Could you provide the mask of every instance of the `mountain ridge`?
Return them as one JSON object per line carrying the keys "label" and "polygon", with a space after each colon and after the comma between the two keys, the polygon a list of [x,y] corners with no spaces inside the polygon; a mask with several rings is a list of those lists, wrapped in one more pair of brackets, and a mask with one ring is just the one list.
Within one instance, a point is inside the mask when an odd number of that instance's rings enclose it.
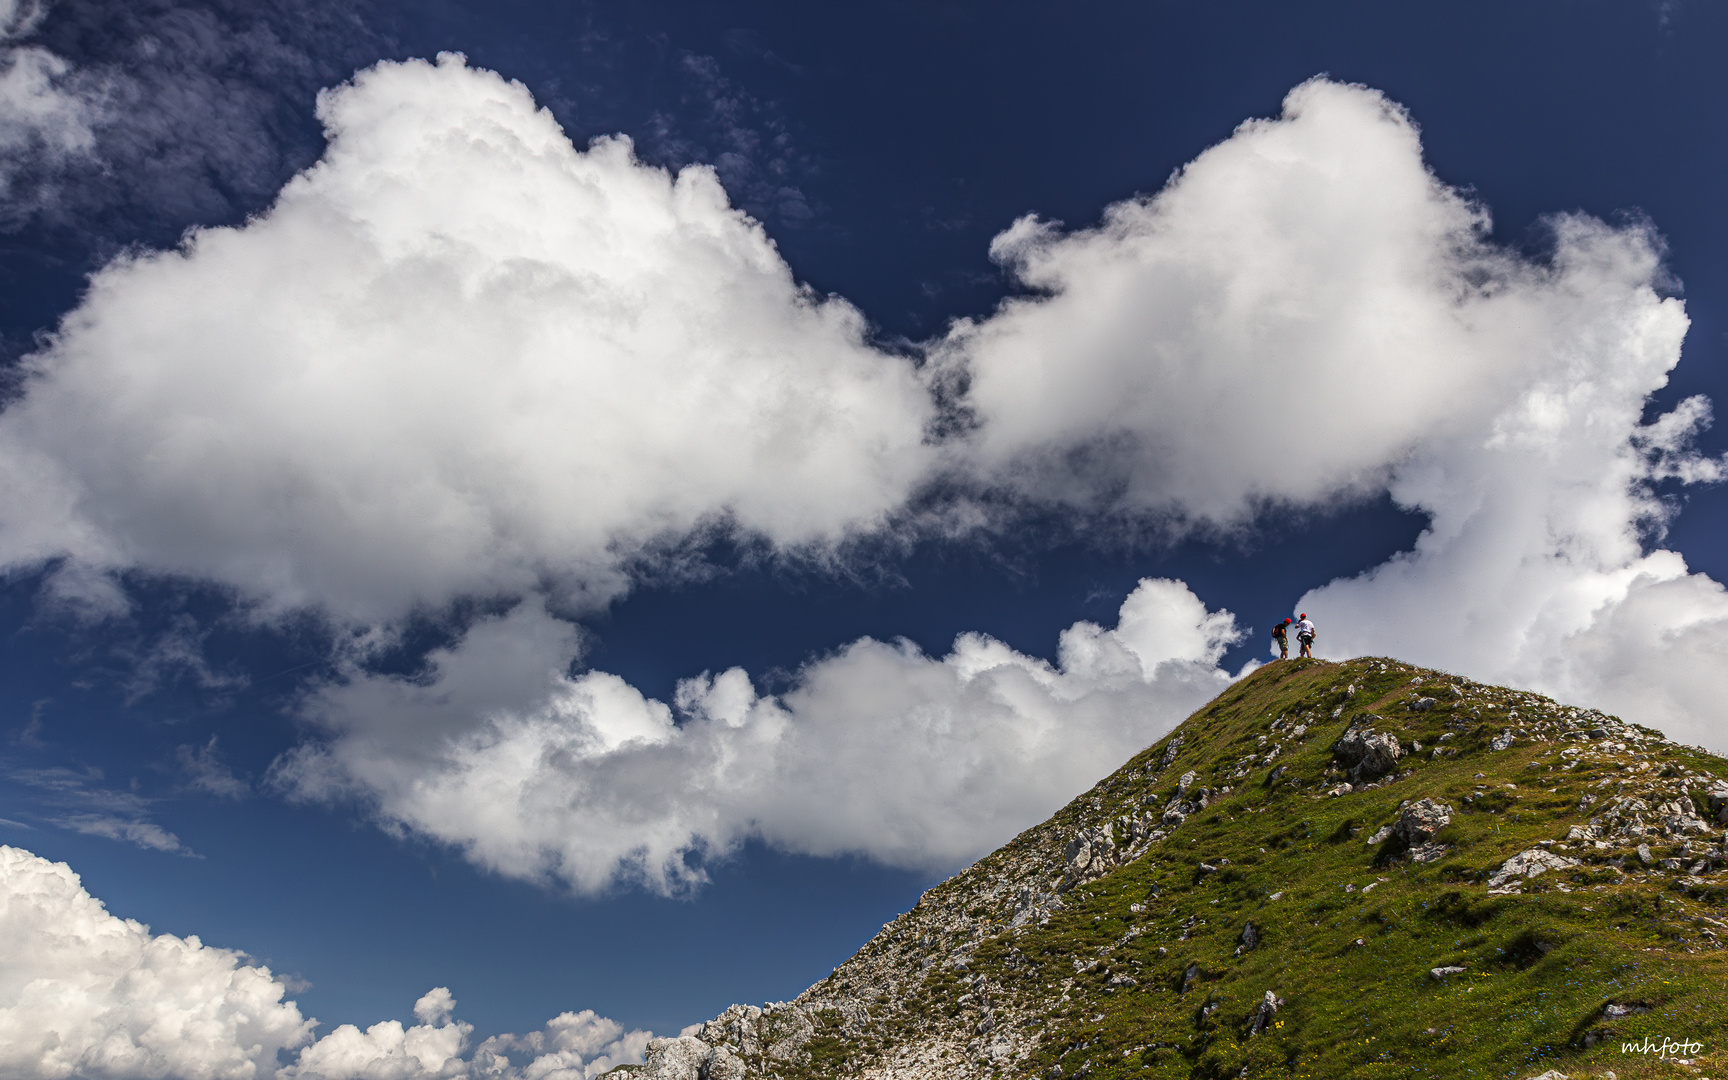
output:
{"label": "mountain ridge", "polygon": [[1277,661],[1252,672],[1054,815],[930,890],[840,966],[791,1002],[733,1006],[678,1038],[655,1040],[635,1080],[863,1078],[1534,1076],[1548,1069],[1632,1077],[1727,1066],[1728,961],[1717,938],[1728,937],[1727,762],[1614,716],[1374,656],[1345,662]]}

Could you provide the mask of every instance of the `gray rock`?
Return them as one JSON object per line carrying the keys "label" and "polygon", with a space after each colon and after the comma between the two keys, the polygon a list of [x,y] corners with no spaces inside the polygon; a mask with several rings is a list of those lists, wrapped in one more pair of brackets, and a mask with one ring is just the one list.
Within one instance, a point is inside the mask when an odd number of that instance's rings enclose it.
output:
{"label": "gray rock", "polygon": [[1259,939],[1259,934],[1252,922],[1247,922],[1241,935],[1241,943],[1245,950],[1252,950],[1257,946]]}
{"label": "gray rock", "polygon": [[1581,865],[1578,859],[1557,855],[1540,848],[1532,848],[1511,857],[1487,879],[1490,889],[1505,888],[1515,884],[1516,880],[1534,877],[1551,870],[1569,869]]}
{"label": "gray rock", "polygon": [[1603,1007],[1602,1020],[1613,1021],[1648,1011],[1648,1006],[1622,1004],[1610,1002]]}
{"label": "gray rock", "polygon": [[1183,737],[1178,737],[1171,740],[1163,756],[1161,763],[1161,767],[1166,767],[1173,763],[1175,759],[1179,754],[1183,741]]}
{"label": "gray rock", "polygon": [[1493,751],[1503,751],[1510,748],[1515,740],[1511,730],[1503,730],[1500,734],[1496,736],[1491,740],[1489,748]]}
{"label": "gray rock", "polygon": [[1083,830],[1075,835],[1064,848],[1065,864],[1064,879],[1068,886],[1100,877],[1109,871],[1117,862],[1118,850],[1111,821]]}
{"label": "gray rock", "polygon": [[1270,1026],[1276,1013],[1285,1003],[1272,991],[1266,991],[1250,1018],[1250,1037],[1260,1034]]}
{"label": "gray rock", "polygon": [[1454,965],[1449,965],[1430,969],[1430,973],[1431,977],[1437,980],[1442,980],[1452,975],[1461,974],[1467,971],[1466,967]]}
{"label": "gray rock", "polygon": [[1189,771],[1180,777],[1178,783],[1178,794],[1185,796],[1198,778],[1199,774],[1195,771]]}
{"label": "gray rock", "polygon": [[1417,712],[1424,712],[1432,710],[1437,705],[1436,698],[1423,696],[1416,699],[1410,702],[1409,707],[1410,711]]}
{"label": "gray rock", "polygon": [[1452,849],[1446,845],[1434,842],[1411,847],[1406,853],[1409,858],[1418,863],[1427,863],[1436,861]]}
{"label": "gray rock", "polygon": [[[710,1064],[719,1053],[724,1053],[729,1062],[737,1064],[737,1071],[724,1073],[726,1080],[741,1080],[744,1075],[742,1062],[734,1056],[724,1052],[693,1036],[684,1036],[676,1038],[651,1039],[646,1045],[646,1061],[642,1070],[635,1074],[636,1080],[708,1080],[712,1072]],[[722,1069],[729,1069],[730,1065],[722,1064]]]}
{"label": "gray rock", "polygon": [[1185,994],[1200,975],[1200,970],[1197,964],[1190,964],[1184,973],[1183,978],[1179,992]]}
{"label": "gray rock", "polygon": [[1365,716],[1351,726],[1333,747],[1335,753],[1347,764],[1351,766],[1351,779],[1359,783],[1366,779],[1373,779],[1390,772],[1404,752],[1395,737],[1366,726],[1365,721],[1381,719],[1375,716]]}
{"label": "gray rock", "polygon": [[1436,834],[1452,820],[1453,810],[1449,805],[1430,798],[1423,798],[1405,808],[1394,827],[1396,835],[1412,848],[1430,842]]}
{"label": "gray rock", "polygon": [[705,1065],[705,1071],[701,1073],[702,1080],[746,1080],[747,1070],[744,1061],[724,1047],[714,1047],[712,1055]]}
{"label": "gray rock", "polygon": [[1652,864],[1655,860],[1650,848],[1647,844],[1641,844],[1636,848],[1638,857],[1643,864],[1648,865]]}

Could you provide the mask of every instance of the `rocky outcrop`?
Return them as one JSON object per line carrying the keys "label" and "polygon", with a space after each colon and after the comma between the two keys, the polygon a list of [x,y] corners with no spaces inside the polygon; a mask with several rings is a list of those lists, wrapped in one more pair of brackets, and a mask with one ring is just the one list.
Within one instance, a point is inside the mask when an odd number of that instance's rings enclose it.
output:
{"label": "rocky outcrop", "polygon": [[1403,809],[1393,831],[1407,846],[1414,847],[1431,841],[1439,831],[1452,821],[1453,809],[1445,803],[1429,798],[1423,798]]}
{"label": "rocky outcrop", "polygon": [[715,1046],[697,1037],[686,1036],[677,1038],[651,1040],[647,1045],[645,1066],[634,1074],[640,1080],[745,1080],[747,1073],[745,1063],[723,1046]]}
{"label": "rocky outcrop", "polygon": [[1334,745],[1334,752],[1348,768],[1352,781],[1357,783],[1378,778],[1390,772],[1405,753],[1396,737],[1376,730],[1368,724],[1381,721],[1381,717],[1369,715],[1352,725]]}
{"label": "rocky outcrop", "polygon": [[1525,879],[1532,878],[1552,870],[1562,870],[1580,866],[1580,860],[1552,853],[1540,847],[1528,849],[1513,856],[1488,877],[1489,893],[1514,893],[1520,891],[1519,883]]}
{"label": "rocky outcrop", "polygon": [[[1467,992],[1481,977],[1543,972],[1549,948],[1563,949],[1566,979],[1543,985],[1594,1027],[1552,1037],[1588,1040],[1613,1017],[1595,1018],[1604,992],[1574,978],[1581,965],[1624,946],[1614,934],[1518,944],[1510,920],[1566,891],[1629,890],[1664,898],[1639,910],[1670,910],[1674,896],[1728,894],[1728,851],[1713,820],[1728,816],[1728,785],[1704,756],[1678,757],[1659,735],[1593,711],[1380,660],[1273,665],[1242,680],[1181,728],[1043,822],[929,892],[796,1001],[732,1007],[680,1039],[654,1040],[637,1080],[1073,1080],[1088,1076],[1273,1074],[1301,1055],[1300,1075],[1336,1075],[1323,1047],[1348,1045],[1419,1010],[1433,1036],[1483,996]],[[1346,955],[1371,959],[1385,1007],[1367,1016],[1310,999],[1322,989],[1348,1001],[1358,994],[1330,959]],[[1687,951],[1720,948],[1728,923],[1703,917],[1683,929]],[[1584,936],[1594,899],[1562,921]],[[1484,886],[1491,895],[1530,894],[1517,904],[1481,901]],[[1467,931],[1400,936],[1451,921]],[[1442,937],[1454,951],[1431,957],[1425,950]],[[1356,864],[1344,881],[1336,873],[1340,854]],[[1445,1041],[1446,1053],[1463,1053],[1469,1039]],[[1300,1003],[1290,1011],[1271,985]]]}

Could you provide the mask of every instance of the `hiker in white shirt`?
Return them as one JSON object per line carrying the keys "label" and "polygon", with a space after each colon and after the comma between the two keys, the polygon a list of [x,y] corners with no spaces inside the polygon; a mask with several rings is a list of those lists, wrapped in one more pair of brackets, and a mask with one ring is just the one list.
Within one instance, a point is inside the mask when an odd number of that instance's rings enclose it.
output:
{"label": "hiker in white shirt", "polygon": [[1295,627],[1300,645],[1299,657],[1313,658],[1312,647],[1316,634],[1314,623],[1310,621],[1305,613],[1301,613]]}

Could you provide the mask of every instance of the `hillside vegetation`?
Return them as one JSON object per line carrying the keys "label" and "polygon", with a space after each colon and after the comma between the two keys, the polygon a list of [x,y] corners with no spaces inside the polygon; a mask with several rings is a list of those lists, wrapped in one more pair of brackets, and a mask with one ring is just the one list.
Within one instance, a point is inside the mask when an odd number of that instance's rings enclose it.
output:
{"label": "hillside vegetation", "polygon": [[1728,967],[1719,939],[1728,938],[1722,821],[1728,818],[1728,767],[1720,758],[1602,714],[1384,659],[1288,661],[1263,666],[1048,820],[926,894],[830,976],[790,1003],[732,1007],[692,1036],[653,1043],[641,1080],[1082,1077],[1533,1077],[1552,1069],[1565,1076],[1728,1076]]}

